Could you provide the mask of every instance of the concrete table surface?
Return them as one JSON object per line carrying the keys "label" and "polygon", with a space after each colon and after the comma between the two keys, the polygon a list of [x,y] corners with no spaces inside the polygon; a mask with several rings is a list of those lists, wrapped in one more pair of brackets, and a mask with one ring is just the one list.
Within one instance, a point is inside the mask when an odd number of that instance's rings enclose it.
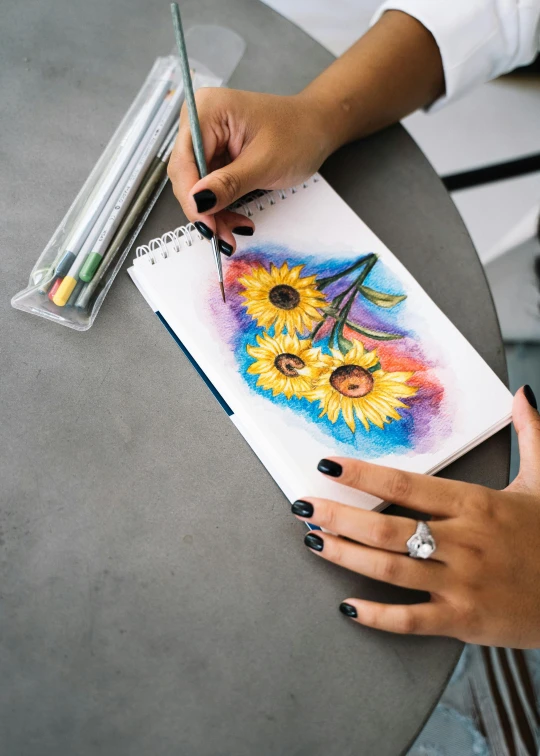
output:
{"label": "concrete table surface", "polygon": [[[2,271],[1,286],[0,749],[5,756],[254,756],[377,754],[395,756],[406,749],[437,700],[458,657],[461,644],[447,639],[396,637],[360,628],[337,614],[338,602],[349,594],[398,600],[403,593],[347,573],[313,557],[302,544],[304,529],[290,514],[285,499],[124,273],[118,277],[93,328],[83,335],[9,308],[9,298],[24,285],[30,269],[96,160],[157,55],[171,51],[173,40],[168,4],[154,0],[7,0],[2,6],[0,53]],[[324,175],[404,263],[502,378],[506,377],[501,339],[482,269],[459,216],[431,167],[400,126],[339,152],[323,169]],[[220,23],[235,29],[247,39],[247,52],[230,85],[280,93],[296,92],[331,61],[330,55],[298,29],[255,0],[185,0],[184,23]],[[510,438],[503,432],[446,471],[447,475],[498,487],[506,482]],[[181,212],[167,189],[140,236],[145,241],[181,223]]]}

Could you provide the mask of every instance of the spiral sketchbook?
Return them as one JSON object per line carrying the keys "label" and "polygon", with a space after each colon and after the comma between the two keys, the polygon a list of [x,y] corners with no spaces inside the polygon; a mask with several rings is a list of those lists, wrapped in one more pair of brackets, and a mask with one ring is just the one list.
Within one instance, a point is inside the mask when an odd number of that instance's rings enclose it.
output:
{"label": "spiral sketchbook", "polygon": [[512,398],[505,386],[397,259],[318,174],[304,184],[284,191],[258,192],[247,197],[235,209],[253,217],[257,228],[253,237],[239,239],[237,252],[223,263],[227,303],[222,302],[210,245],[191,225],[181,227],[139,248],[129,272],[133,281],[290,501],[313,494],[368,508],[379,507],[381,501],[325,478],[315,469],[321,457],[350,456],[414,472],[435,473],[510,422]]}

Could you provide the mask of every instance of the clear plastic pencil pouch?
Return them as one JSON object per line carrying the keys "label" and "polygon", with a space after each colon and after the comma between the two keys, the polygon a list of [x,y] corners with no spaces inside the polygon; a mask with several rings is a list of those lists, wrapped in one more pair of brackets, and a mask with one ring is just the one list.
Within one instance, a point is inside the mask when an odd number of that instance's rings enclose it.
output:
{"label": "clear plastic pencil pouch", "polygon": [[[143,85],[74,201],[31,271],[27,287],[15,295],[11,302],[13,307],[81,331],[91,327],[110,288],[140,230],[167,182],[167,163],[175,141],[183,95],[179,62],[175,55],[157,58]],[[230,30],[215,26],[194,26],[186,34],[194,90],[206,86],[219,86],[226,83],[246,49],[243,39]]]}

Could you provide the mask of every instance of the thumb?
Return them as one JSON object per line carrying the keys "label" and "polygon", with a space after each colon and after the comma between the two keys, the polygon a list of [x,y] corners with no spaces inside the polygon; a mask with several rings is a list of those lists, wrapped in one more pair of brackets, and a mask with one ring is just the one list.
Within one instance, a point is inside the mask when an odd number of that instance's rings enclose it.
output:
{"label": "thumb", "polygon": [[253,146],[246,149],[233,161],[225,166],[214,171],[198,181],[192,188],[191,197],[193,211],[199,214],[214,214],[226,208],[246,194],[257,189],[264,189],[269,182],[268,157],[257,148]]}
{"label": "thumb", "polygon": [[520,457],[520,467],[519,474],[514,483],[520,487],[530,490],[540,491],[540,415],[537,409],[537,402],[534,394],[530,386],[526,385],[519,390],[514,397],[513,410],[513,423],[518,436],[518,441]]}

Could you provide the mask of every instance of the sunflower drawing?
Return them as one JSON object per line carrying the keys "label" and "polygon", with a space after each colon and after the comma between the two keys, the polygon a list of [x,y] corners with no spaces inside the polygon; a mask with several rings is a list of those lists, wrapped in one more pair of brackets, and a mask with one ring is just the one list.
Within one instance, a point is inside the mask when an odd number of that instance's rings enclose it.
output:
{"label": "sunflower drawing", "polygon": [[296,335],[282,334],[272,337],[266,333],[256,336],[258,346],[246,346],[248,354],[256,360],[248,369],[249,373],[259,376],[256,384],[266,390],[271,390],[274,397],[281,393],[289,400],[294,396],[303,397],[311,390],[314,378],[321,367],[319,348],[313,348],[310,340],[300,340]]}
{"label": "sunflower drawing", "polygon": [[332,348],[331,355],[321,355],[319,359],[323,361],[324,367],[315,378],[312,391],[305,396],[312,401],[318,401],[321,411],[319,417],[327,415],[332,424],[336,422],[341,412],[346,423],[353,433],[356,429],[355,416],[359,419],[366,431],[370,431],[370,423],[382,429],[385,423],[402,419],[396,409],[409,407],[399,399],[414,396],[419,389],[406,383],[413,376],[413,372],[386,372],[380,368],[379,361],[375,350],[368,352],[359,340],[355,340],[349,351],[345,354]]}
{"label": "sunflower drawing", "polygon": [[323,319],[320,309],[327,304],[326,297],[316,286],[316,275],[301,277],[302,264],[291,268],[284,262],[280,269],[272,264],[269,271],[261,265],[254,269],[251,273],[238,279],[244,289],[241,294],[248,314],[254,318],[259,326],[267,330],[274,326],[274,334],[279,335],[285,328],[289,334],[297,333],[301,335],[315,323]]}

